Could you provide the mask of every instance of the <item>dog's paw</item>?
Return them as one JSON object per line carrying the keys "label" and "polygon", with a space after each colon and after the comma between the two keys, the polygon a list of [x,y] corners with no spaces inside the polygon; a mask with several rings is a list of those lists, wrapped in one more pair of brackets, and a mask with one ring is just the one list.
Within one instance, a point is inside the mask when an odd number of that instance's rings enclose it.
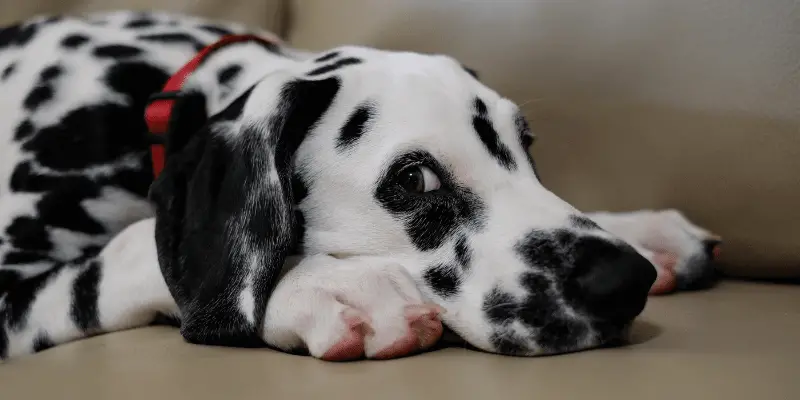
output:
{"label": "dog's paw", "polygon": [[658,276],[650,291],[651,294],[664,294],[679,290],[690,290],[706,288],[713,284],[717,277],[714,261],[720,257],[722,238],[692,223],[681,212],[674,210],[651,211],[647,210],[628,213],[599,213],[591,216],[601,227],[626,241],[652,262],[656,268]]}
{"label": "dog's paw", "polygon": [[435,344],[441,336],[443,328],[439,315],[444,311],[440,306],[424,301],[413,280],[401,266],[375,258],[339,259],[327,256],[312,256],[304,260],[282,278],[268,302],[264,333],[267,343],[282,350],[289,351],[304,349],[311,355],[324,360],[341,361],[363,358],[382,359],[402,357],[428,348]]}

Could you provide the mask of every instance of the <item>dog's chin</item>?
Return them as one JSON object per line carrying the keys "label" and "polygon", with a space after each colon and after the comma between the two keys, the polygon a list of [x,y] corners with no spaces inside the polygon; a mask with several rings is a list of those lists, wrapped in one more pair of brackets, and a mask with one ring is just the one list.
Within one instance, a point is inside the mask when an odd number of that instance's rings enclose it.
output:
{"label": "dog's chin", "polygon": [[579,344],[559,349],[554,349],[544,352],[536,352],[512,354],[507,354],[488,351],[474,346],[446,325],[440,341],[430,350],[435,350],[447,348],[461,348],[486,353],[509,356],[522,357],[532,357],[553,356],[607,348],[613,348],[624,347],[633,344],[632,335],[632,329],[633,323],[629,322],[619,327],[612,329],[608,328],[601,332],[596,343],[588,344]]}

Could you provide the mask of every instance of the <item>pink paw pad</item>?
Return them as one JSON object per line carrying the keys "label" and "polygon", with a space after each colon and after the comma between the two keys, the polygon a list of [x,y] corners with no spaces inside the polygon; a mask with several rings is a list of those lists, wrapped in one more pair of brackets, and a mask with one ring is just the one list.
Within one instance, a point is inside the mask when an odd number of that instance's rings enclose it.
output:
{"label": "pink paw pad", "polygon": [[397,340],[389,346],[376,353],[372,358],[377,359],[385,359],[396,358],[411,354],[428,348],[432,346],[438,341],[442,334],[443,328],[439,315],[443,313],[444,309],[437,305],[430,304],[426,305],[413,305],[405,307],[405,317],[409,325],[409,328],[405,336]]}
{"label": "pink paw pad", "polygon": [[655,295],[662,294],[666,294],[674,291],[677,286],[677,277],[674,269],[678,259],[674,255],[667,253],[657,253],[654,258],[655,263],[659,266],[657,278],[651,287],[649,293]]}
{"label": "pink paw pad", "polygon": [[343,338],[328,349],[322,357],[323,360],[332,361],[347,361],[361,358],[364,354],[364,340],[366,336],[373,333],[369,324],[370,320],[358,310],[350,308],[344,310],[341,315],[348,329]]}

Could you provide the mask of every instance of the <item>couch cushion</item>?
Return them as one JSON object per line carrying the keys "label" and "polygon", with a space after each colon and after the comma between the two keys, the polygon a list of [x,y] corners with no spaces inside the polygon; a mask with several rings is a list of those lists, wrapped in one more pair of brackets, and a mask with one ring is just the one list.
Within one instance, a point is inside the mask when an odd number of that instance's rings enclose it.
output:
{"label": "couch cushion", "polygon": [[30,0],[28,1],[8,1],[0,2],[0,24],[5,25],[29,18],[38,14],[75,13],[126,9],[135,10],[158,10],[187,13],[219,19],[235,21],[252,25],[278,33],[282,32],[285,0],[194,0],[190,1],[182,0]]}
{"label": "couch cushion", "polygon": [[626,210],[642,208],[679,208],[690,218],[724,237],[723,263],[730,274],[765,277],[800,276],[800,178],[800,95],[797,64],[800,59],[800,28],[795,1],[713,0],[701,1],[622,0],[566,1],[352,0],[294,0],[291,7],[290,42],[314,50],[347,44],[451,54],[480,72],[485,82],[524,106],[539,139],[534,151],[545,184],[583,210]]}
{"label": "couch cushion", "polygon": [[149,328],[105,335],[60,346],[0,366],[0,397],[10,399],[174,399],[329,399],[456,399],[483,398],[521,399],[580,398],[609,399],[739,399],[800,399],[800,382],[795,378],[800,364],[800,287],[795,286],[726,282],[714,290],[651,299],[641,319],[635,324],[633,345],[541,358],[517,358],[500,356],[453,348],[397,360],[333,363],[271,351],[198,346],[184,343],[176,330],[168,328]]}

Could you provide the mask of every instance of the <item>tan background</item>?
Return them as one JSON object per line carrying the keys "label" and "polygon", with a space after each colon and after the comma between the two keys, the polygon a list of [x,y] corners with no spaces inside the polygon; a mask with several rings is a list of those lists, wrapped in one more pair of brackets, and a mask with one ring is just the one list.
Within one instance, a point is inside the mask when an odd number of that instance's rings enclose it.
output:
{"label": "tan background", "polygon": [[725,238],[723,261],[728,272],[744,276],[800,277],[800,2],[793,0],[603,0],[581,1],[520,0],[326,0],[263,1],[247,0],[37,0],[20,3],[4,0],[0,4],[0,18],[6,22],[41,12],[76,11],[123,8],[160,8],[246,22],[279,32],[297,46],[318,50],[342,44],[360,44],[386,48],[449,53],[479,71],[489,85],[523,105],[539,138],[534,150],[545,184],[580,208],[618,210],[674,207]]}

